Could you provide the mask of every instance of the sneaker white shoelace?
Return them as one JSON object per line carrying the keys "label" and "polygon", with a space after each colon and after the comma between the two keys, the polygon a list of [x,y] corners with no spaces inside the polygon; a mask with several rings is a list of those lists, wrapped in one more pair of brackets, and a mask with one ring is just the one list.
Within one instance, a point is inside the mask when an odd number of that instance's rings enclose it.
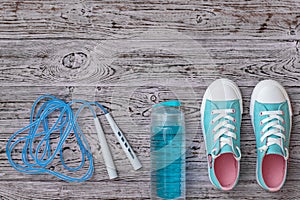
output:
{"label": "sneaker white shoelace", "polygon": [[[232,114],[235,113],[235,109],[219,109],[217,110],[212,110],[211,115],[217,114],[217,116],[210,122],[213,124],[219,120],[220,120],[221,121],[214,127],[212,131],[214,135],[214,142],[220,141],[220,147],[219,152],[226,144],[228,145],[232,148],[235,153],[234,148],[237,149],[239,155],[236,158],[236,160],[240,160],[241,156],[241,154],[240,150],[238,146],[232,146],[234,145],[232,139],[236,139],[236,135],[235,130],[236,132],[236,127],[233,125],[236,121],[235,118],[228,114]],[[213,158],[217,156],[213,153],[218,149],[214,148],[212,152],[212,154]],[[221,120],[219,119],[224,119],[226,120]],[[223,137],[223,136],[227,136],[228,137]],[[234,123],[230,123],[230,122],[234,122]]]}
{"label": "sneaker white shoelace", "polygon": [[[265,125],[264,126],[261,131],[261,136],[260,141],[263,142],[266,138],[267,140],[266,145],[263,146],[258,149],[262,151],[267,151],[270,146],[273,145],[279,145],[285,155],[284,154],[284,158],[287,160],[289,156],[288,150],[287,148],[283,146],[283,144],[282,140],[286,141],[286,138],[284,134],[285,130],[285,128],[281,125],[285,122],[283,118],[284,112],[280,110],[276,110],[278,111],[264,111],[260,112],[260,116],[265,116],[265,115],[269,116],[260,121],[261,126]],[[276,137],[269,137],[271,136],[278,136]]]}

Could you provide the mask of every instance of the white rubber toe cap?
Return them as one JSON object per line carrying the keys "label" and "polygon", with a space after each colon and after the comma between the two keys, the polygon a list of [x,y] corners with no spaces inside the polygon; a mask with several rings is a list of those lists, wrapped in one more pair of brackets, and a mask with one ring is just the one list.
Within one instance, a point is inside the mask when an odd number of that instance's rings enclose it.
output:
{"label": "white rubber toe cap", "polygon": [[241,99],[241,94],[238,87],[233,81],[226,79],[217,79],[219,80],[215,80],[207,89],[205,94],[205,98],[206,98],[213,101],[225,101],[232,100]]}
{"label": "white rubber toe cap", "polygon": [[251,96],[250,110],[250,114],[252,118],[253,117],[254,105],[255,101],[262,103],[270,103],[268,104],[277,103],[281,103],[287,101],[289,107],[290,115],[292,115],[292,110],[290,101],[288,95],[286,91],[277,81],[271,80],[265,80],[260,82],[259,82],[254,89]]}
{"label": "white rubber toe cap", "polygon": [[284,102],[289,99],[288,98],[288,97],[285,90],[284,89],[278,82],[271,80],[267,80],[259,82],[253,91],[253,95],[254,99],[252,99],[261,103],[279,103]]}

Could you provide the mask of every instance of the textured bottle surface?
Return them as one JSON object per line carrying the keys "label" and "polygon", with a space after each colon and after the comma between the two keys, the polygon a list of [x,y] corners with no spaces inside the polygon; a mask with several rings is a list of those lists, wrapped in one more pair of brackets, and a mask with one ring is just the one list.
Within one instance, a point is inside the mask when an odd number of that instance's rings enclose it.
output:
{"label": "textured bottle surface", "polygon": [[[154,118],[158,119],[157,117],[159,114],[163,123],[158,123],[152,116],[151,137],[151,199],[185,199],[185,137],[184,118],[182,113],[178,110],[174,108],[169,108],[163,111],[167,113],[162,113],[161,110],[157,113],[153,113]],[[173,116],[178,115],[177,118]]]}

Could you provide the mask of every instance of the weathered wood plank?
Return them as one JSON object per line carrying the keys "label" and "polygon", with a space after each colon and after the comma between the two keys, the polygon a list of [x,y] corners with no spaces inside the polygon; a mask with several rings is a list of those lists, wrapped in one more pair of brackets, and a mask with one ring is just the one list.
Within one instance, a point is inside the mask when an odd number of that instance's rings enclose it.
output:
{"label": "weathered wood plank", "polygon": [[[127,187],[128,181],[113,181],[82,183],[71,183],[73,184],[62,182],[51,183],[43,182],[38,182],[32,181],[26,182],[14,181],[16,182],[3,181],[0,190],[0,196],[10,199],[50,199],[54,198],[65,199],[115,199],[114,196],[118,196],[123,199],[137,199],[135,198],[143,199],[149,197],[147,184],[136,180],[136,185],[131,187]],[[24,191],[28,191],[25,195]]]}
{"label": "weathered wood plank", "polygon": [[237,0],[225,1],[199,1],[195,0],[189,1],[173,1],[163,2],[158,0],[144,1],[126,1],[126,3],[117,0],[111,1],[90,1],[86,2],[78,1],[73,2],[67,1],[63,1],[57,2],[49,0],[45,1],[10,1],[6,0],[1,2],[0,17],[0,38],[5,39],[31,39],[66,38],[105,39],[130,37],[153,28],[154,30],[165,29],[171,31],[176,30],[187,35],[200,39],[232,38],[237,39],[273,38],[284,39],[295,39],[299,33],[300,4],[297,0],[279,1],[241,1]]}
{"label": "weathered wood plank", "polygon": [[50,40],[42,41],[37,40],[29,41],[0,41],[1,46],[0,53],[1,61],[0,66],[0,77],[1,85],[12,86],[45,86],[49,85],[63,86],[68,85],[77,86],[137,86],[155,83],[162,85],[175,85],[179,82],[194,86],[208,85],[213,80],[220,77],[227,77],[235,81],[241,86],[253,86],[260,80],[269,78],[278,80],[285,86],[299,86],[299,72],[300,67],[299,56],[299,43],[294,41],[276,41],[270,40],[266,41],[258,40],[253,41],[221,40],[210,41],[192,40],[162,40],[158,41],[146,40],[147,35],[142,35],[143,40],[109,40],[104,42],[98,41],[73,40],[63,41]]}

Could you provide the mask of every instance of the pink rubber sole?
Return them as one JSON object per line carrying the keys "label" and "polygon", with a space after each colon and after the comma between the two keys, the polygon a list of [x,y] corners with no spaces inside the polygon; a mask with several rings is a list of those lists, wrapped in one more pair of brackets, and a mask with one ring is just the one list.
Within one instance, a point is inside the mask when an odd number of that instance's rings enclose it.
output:
{"label": "pink rubber sole", "polygon": [[234,185],[238,175],[238,163],[232,153],[226,153],[222,154],[218,157],[215,160],[214,166],[215,174],[220,184],[224,190],[228,189],[232,189]]}
{"label": "pink rubber sole", "polygon": [[286,167],[284,158],[282,157],[284,156],[273,154],[269,154],[264,157],[262,163],[262,173],[265,184],[272,190],[272,189],[276,190],[276,188],[280,187],[283,181],[284,181],[285,171],[285,167]]}

